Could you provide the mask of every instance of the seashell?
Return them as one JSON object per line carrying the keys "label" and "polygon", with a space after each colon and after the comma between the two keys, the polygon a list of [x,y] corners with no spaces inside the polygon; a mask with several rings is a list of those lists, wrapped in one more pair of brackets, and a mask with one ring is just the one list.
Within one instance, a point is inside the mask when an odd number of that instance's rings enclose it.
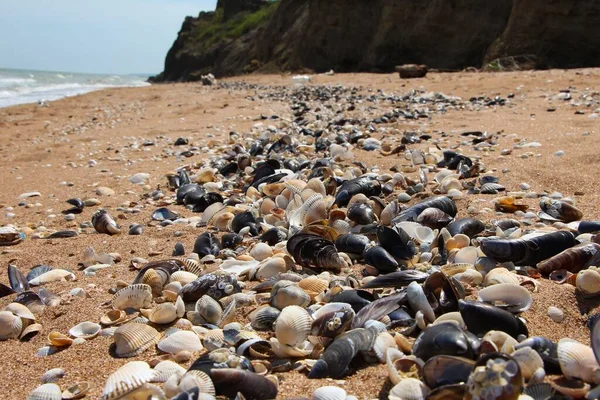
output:
{"label": "seashell", "polygon": [[58,347],[54,346],[44,346],[39,349],[36,353],[36,357],[46,357],[50,355],[54,354],[62,350]]}
{"label": "seashell", "polygon": [[69,271],[61,269],[53,269],[38,276],[30,281],[29,282],[30,285],[35,286],[43,285],[49,283],[59,281],[71,281],[76,279],[75,274]]}
{"label": "seashell", "polygon": [[210,324],[217,325],[221,319],[223,311],[221,305],[215,300],[208,295],[204,295],[197,301],[195,306],[195,310],[206,322]]}
{"label": "seashell", "polygon": [[587,270],[580,271],[577,275],[575,282],[577,289],[582,293],[584,297],[590,297],[597,296],[600,292],[600,271],[591,269],[585,269]]}
{"label": "seashell", "polygon": [[312,394],[311,400],[346,400],[347,394],[345,390],[341,388],[334,386],[326,386],[316,389]]}
{"label": "seashell", "polygon": [[305,307],[310,304],[311,298],[309,294],[299,287],[297,283],[282,280],[273,286],[271,293],[271,304],[275,307],[281,310],[290,305],[295,305]]}
{"label": "seashell", "polygon": [[275,324],[275,334],[279,342],[284,345],[292,346],[296,346],[305,341],[311,329],[312,319],[306,310],[298,306],[293,305],[283,308]]}
{"label": "seashell", "polygon": [[75,338],[91,339],[97,336],[101,329],[101,325],[91,322],[87,321],[79,324],[73,327],[69,330],[69,334]]}
{"label": "seashell", "polygon": [[497,193],[505,190],[504,186],[497,183],[491,182],[482,185],[480,191],[481,194],[497,194]]}
{"label": "seashell", "polygon": [[53,331],[49,333],[48,337],[48,341],[51,346],[62,347],[69,346],[73,343],[73,339],[72,339],[65,335],[59,332]]}
{"label": "seashell", "polygon": [[449,321],[454,322],[460,327],[466,330],[466,326],[462,317],[459,312],[450,312],[441,315],[432,323],[434,324],[438,324],[443,322],[447,322]]}
{"label": "seashell", "polygon": [[254,279],[262,280],[270,278],[280,273],[285,273],[288,269],[288,264],[285,258],[281,257],[272,257],[263,261],[259,266],[257,271],[253,278]]}
{"label": "seashell", "polygon": [[140,312],[152,322],[156,324],[168,324],[174,321],[178,318],[176,304],[166,302],[159,304],[154,308],[150,309],[141,309]]}
{"label": "seashell", "polygon": [[198,275],[194,273],[187,271],[177,271],[173,273],[172,273],[170,277],[170,281],[173,282],[178,282],[183,286],[193,281],[198,278]]}
{"label": "seashell", "polygon": [[523,378],[527,381],[532,378],[538,369],[544,368],[544,363],[541,357],[535,350],[530,347],[523,347],[511,353],[511,357],[519,364]]}
{"label": "seashell", "polygon": [[182,377],[187,370],[176,363],[168,360],[159,362],[154,368],[154,372],[151,382],[166,382],[172,375],[176,375]]}
{"label": "seashell", "polygon": [[126,287],[118,291],[115,295],[112,301],[112,305],[114,309],[124,310],[128,308],[132,308],[137,310],[149,307],[152,301],[152,294],[151,287],[145,284],[135,284]]}
{"label": "seashell", "polygon": [[501,284],[492,285],[478,291],[478,300],[492,304],[498,307],[503,308],[511,312],[523,312],[529,309],[533,301],[531,293],[524,287],[510,283],[499,283]]}
{"label": "seashell", "polygon": [[321,279],[315,276],[311,276],[303,279],[298,282],[298,286],[304,290],[308,293],[314,298],[316,295],[321,293],[325,291],[329,288],[329,281],[325,280],[326,279]]}
{"label": "seashell", "polygon": [[462,189],[462,185],[460,181],[455,177],[451,175],[447,177],[440,183],[439,188],[441,193],[443,194],[448,193],[453,189],[457,190],[461,190]]}
{"label": "seashell", "polygon": [[185,350],[193,352],[200,351],[204,348],[197,334],[191,331],[177,331],[159,342],[157,347],[162,351],[166,353],[175,354]]}
{"label": "seashell", "polygon": [[466,382],[474,366],[475,362],[467,358],[444,355],[438,355],[428,360],[422,367],[422,374],[424,378],[424,382],[431,388],[437,388],[443,386]]}
{"label": "seashell", "polygon": [[411,307],[415,312],[420,311],[422,312],[424,316],[429,322],[433,322],[436,318],[433,310],[429,302],[426,297],[422,287],[416,282],[411,282],[408,286],[406,291],[408,302]]}
{"label": "seashell", "polygon": [[589,383],[600,383],[600,367],[594,355],[592,348],[574,340],[566,338],[562,338],[558,343],[557,351],[559,363],[564,376],[568,378],[577,378]]}
{"label": "seashell", "polygon": [[260,242],[259,241],[252,249],[249,254],[253,258],[258,261],[262,261],[268,258],[273,256],[273,252],[271,248],[268,244]]}
{"label": "seashell", "polygon": [[72,400],[84,398],[87,394],[89,392],[90,386],[88,382],[79,382],[70,386],[62,392],[62,400]]}
{"label": "seashell", "polygon": [[467,385],[468,395],[464,398],[471,399],[483,398],[486,399],[517,399],[522,390],[523,380],[519,366],[517,362],[509,356],[501,353],[490,353],[480,357],[468,379]]}
{"label": "seashell", "polygon": [[133,361],[122,366],[109,376],[105,385],[102,395],[102,400],[109,400],[118,399],[135,390],[141,387],[152,379],[155,373],[145,361]]}
{"label": "seashell", "polygon": [[[591,386],[587,383],[581,380],[577,379],[570,379],[563,377],[559,377],[549,382],[552,388],[561,394],[570,398],[583,398],[587,396],[590,391]],[[593,396],[588,398],[594,398]]]}
{"label": "seashell", "polygon": [[47,371],[40,377],[41,383],[52,383],[57,381],[64,377],[66,373],[64,369],[60,368],[54,368]]}
{"label": "seashell", "polygon": [[533,384],[528,384],[526,388],[524,389],[523,394],[527,395],[536,400],[542,400],[547,399],[555,395],[555,391],[550,383],[535,383]]}
{"label": "seashell", "polygon": [[213,396],[215,395],[215,388],[213,383],[209,376],[205,372],[198,370],[190,370],[182,377],[179,384],[179,388],[182,392],[186,392],[197,388],[198,392],[203,394],[207,394]]}
{"label": "seashell", "polygon": [[95,230],[99,233],[104,233],[110,235],[120,234],[120,229],[115,221],[106,210],[98,210],[92,215],[91,220],[93,226]]}
{"label": "seashell", "polygon": [[572,205],[564,201],[552,199],[547,197],[543,197],[539,204],[542,210],[539,214],[540,218],[554,221],[571,222],[579,220],[583,217],[583,213],[578,209]]}
{"label": "seashell", "polygon": [[373,347],[373,351],[380,363],[386,363],[386,356],[387,352],[391,349],[397,349],[396,341],[392,335],[387,332],[382,332],[377,335]]}
{"label": "seashell", "polygon": [[486,344],[486,343],[493,344],[494,351],[500,351],[509,354],[515,351],[515,347],[518,343],[515,339],[505,332],[496,330],[491,330],[484,335],[482,339],[482,352]]}
{"label": "seashell", "polygon": [[28,394],[27,400],[61,400],[62,396],[62,392],[59,386],[53,383],[46,383],[38,387]]}
{"label": "seashell", "polygon": [[144,274],[140,282],[142,284],[148,285],[151,289],[152,295],[153,297],[157,297],[161,296],[163,289],[164,284],[166,283],[164,279],[164,275],[160,274],[154,269],[150,267]]}
{"label": "seashell", "polygon": [[[109,311],[104,315],[100,318],[100,323],[106,326],[118,325],[128,320],[128,316],[126,312],[122,310],[114,309]],[[132,314],[133,319],[137,314]]]}
{"label": "seashell", "polygon": [[250,319],[252,328],[260,331],[269,330],[273,330],[273,325],[276,320],[279,316],[281,311],[279,309],[267,305],[263,307],[258,309],[250,315]]}
{"label": "seashell", "polygon": [[389,378],[393,385],[397,385],[402,379],[411,378],[420,379],[422,375],[423,362],[419,359],[413,356],[405,356],[400,350],[393,348],[389,348],[386,353],[386,358],[385,360]]}
{"label": "seashell", "polygon": [[508,283],[507,284],[519,285],[519,281],[516,275],[503,267],[499,267],[493,269],[485,275],[483,283],[486,287],[498,284]]}
{"label": "seashell", "polygon": [[477,261],[478,257],[478,253],[477,248],[472,246],[462,247],[455,255],[454,258],[454,262],[459,264],[463,263],[466,264],[475,265]]}
{"label": "seashell", "polygon": [[10,312],[24,320],[35,321],[35,317],[33,313],[23,304],[14,302],[6,306],[3,311],[7,311]]}
{"label": "seashell", "polygon": [[426,385],[418,379],[412,378],[407,378],[402,380],[397,384],[390,390],[388,400],[423,400],[428,396],[429,390]]}
{"label": "seashell", "polygon": [[152,327],[147,325],[133,322],[123,325],[116,329],[113,336],[116,347],[115,352],[116,356],[125,358],[134,356],[140,354],[151,347],[159,341],[160,335],[158,331]]}

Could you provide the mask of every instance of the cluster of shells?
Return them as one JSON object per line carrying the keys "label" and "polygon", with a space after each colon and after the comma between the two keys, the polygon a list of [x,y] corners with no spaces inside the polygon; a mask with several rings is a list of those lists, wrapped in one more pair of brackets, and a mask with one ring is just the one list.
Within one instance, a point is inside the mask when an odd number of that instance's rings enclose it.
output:
{"label": "cluster of shells", "polygon": [[[215,397],[269,399],[278,397],[279,373],[295,371],[312,379],[342,379],[355,369],[375,364],[385,365],[390,380],[389,399],[547,399],[559,393],[565,396],[595,398],[600,382],[600,322],[592,321],[591,346],[566,338],[556,343],[542,336],[529,336],[527,323],[518,315],[531,307],[540,276],[574,286],[586,297],[600,294],[598,222],[586,221],[570,199],[541,198],[539,214],[529,211],[514,192],[493,200],[500,218],[486,223],[473,217],[457,218],[457,204],[470,194],[498,195],[506,190],[481,162],[447,149],[408,150],[405,145],[422,139],[411,137],[400,143],[390,139],[377,145],[383,155],[398,156],[401,163],[394,174],[382,174],[352,161],[353,144],[363,147],[375,143],[345,127],[320,134],[288,135],[271,128],[254,135],[231,135],[229,145],[214,150],[215,156],[204,164],[188,166],[168,175],[166,182],[174,193],[171,197],[159,196],[162,205],[151,217],[163,224],[191,224],[204,229],[187,256],[180,245],[173,258],[139,264],[134,281],[115,283],[114,296],[100,321],[84,321],[65,333],[52,331],[38,356],[48,356],[101,335],[113,337],[112,357],[133,358],[153,349],[165,354],[151,362],[132,360],[108,376],[102,399],[210,399]],[[3,295],[19,294],[15,301],[0,312],[0,340],[20,339],[36,332],[35,313],[57,303],[55,294],[31,288],[56,280],[74,280],[73,272],[45,267],[26,277],[13,265],[9,270],[10,287],[2,286]],[[83,381],[63,391],[55,383],[62,371],[49,372],[28,398],[47,400],[84,397],[90,386]],[[108,210],[98,210],[92,217],[92,225],[99,234],[124,234]],[[88,248],[84,255],[85,274],[92,274],[115,262],[115,254],[97,254]],[[355,398],[339,387],[325,385],[312,393],[312,399],[326,400]],[[128,234],[144,234],[140,225],[133,225]],[[325,151],[323,158],[314,159],[314,149]],[[303,128],[307,132],[317,131],[316,122]],[[179,217],[188,210],[201,215]],[[515,218],[503,218],[504,213],[515,213]],[[193,359],[188,369],[179,365]]]}

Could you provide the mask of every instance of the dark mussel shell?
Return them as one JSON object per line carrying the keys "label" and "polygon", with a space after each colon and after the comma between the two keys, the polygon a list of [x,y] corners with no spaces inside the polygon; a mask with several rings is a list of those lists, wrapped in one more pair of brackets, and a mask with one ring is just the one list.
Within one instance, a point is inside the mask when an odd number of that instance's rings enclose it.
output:
{"label": "dark mussel shell", "polygon": [[338,255],[337,250],[332,242],[320,236],[306,233],[300,233],[291,237],[287,242],[286,247],[289,253],[293,256],[296,263],[305,267],[338,271],[346,265],[345,261]]}
{"label": "dark mussel shell", "polygon": [[351,198],[355,195],[361,193],[368,197],[373,196],[379,196],[381,193],[381,186],[379,181],[363,176],[344,182],[338,189],[336,196],[335,204],[339,207],[343,207],[347,206]]}
{"label": "dark mussel shell", "polygon": [[38,265],[31,269],[27,274],[26,278],[28,282],[32,280],[42,274],[51,270],[53,268],[47,265]]}
{"label": "dark mussel shell", "polygon": [[479,233],[480,233],[485,229],[485,225],[480,220],[473,218],[461,218],[456,220],[449,224],[446,228],[452,236],[459,234],[464,234],[472,238]]}
{"label": "dark mussel shell", "polygon": [[439,197],[430,198],[420,202],[404,210],[392,220],[392,224],[394,225],[402,221],[416,221],[421,212],[430,207],[437,208],[441,210],[452,217],[455,217],[457,213],[457,209],[455,203],[451,198],[444,196],[437,196]]}
{"label": "dark mussel shell", "polygon": [[57,295],[47,289],[43,288],[38,289],[38,294],[41,299],[46,306],[51,306],[51,307],[55,306],[60,305],[61,301],[61,298]]}
{"label": "dark mussel shell", "polygon": [[458,301],[465,298],[465,292],[464,288],[460,282],[454,278],[448,276],[441,271],[435,271],[426,279],[423,288],[424,292],[436,315],[439,316],[445,313],[459,310],[458,309]]}
{"label": "dark mussel shell", "polygon": [[559,220],[563,222],[571,222],[579,220],[583,217],[583,213],[578,209],[572,205],[566,202],[549,198],[543,198],[540,202],[540,207],[544,213],[554,219]]}
{"label": "dark mussel shell", "polygon": [[196,359],[190,366],[187,371],[197,370],[205,373],[209,376],[211,369],[215,368],[219,368],[216,362],[210,358],[207,352]]}
{"label": "dark mussel shell", "polygon": [[363,308],[376,299],[370,292],[363,290],[345,290],[337,294],[332,297],[331,302],[337,302],[346,303],[351,306],[355,313],[357,313]]}
{"label": "dark mussel shell", "polygon": [[352,329],[363,327],[368,320],[378,320],[384,316],[398,309],[407,302],[406,295],[406,290],[403,290],[398,293],[375,300],[359,310],[352,321]]}
{"label": "dark mussel shell", "polygon": [[286,233],[277,227],[273,227],[263,233],[259,238],[259,240],[265,242],[271,246],[273,246],[278,243],[286,239],[287,237]]}
{"label": "dark mussel shell", "polygon": [[173,221],[179,218],[179,215],[165,207],[163,207],[154,211],[151,218],[157,221],[164,221],[166,220]]}
{"label": "dark mussel shell", "polygon": [[185,251],[184,246],[181,242],[176,242],[172,254],[172,256],[181,256],[185,255]]}
{"label": "dark mussel shell", "polygon": [[373,223],[375,221],[376,217],[372,208],[366,204],[360,203],[353,203],[348,209],[347,215],[348,219],[360,225],[365,225]]}
{"label": "dark mussel shell", "polygon": [[578,224],[577,230],[578,234],[591,233],[593,233],[600,232],[600,221],[580,221]]}
{"label": "dark mussel shell", "polygon": [[66,201],[69,204],[73,206],[72,208],[65,210],[62,211],[63,214],[81,214],[85,206],[82,200],[78,198],[73,198]]}
{"label": "dark mussel shell", "polygon": [[413,345],[412,354],[426,362],[433,357],[442,355],[457,356],[474,359],[479,351],[479,341],[475,338],[464,331],[456,324],[451,322],[442,322],[431,326],[419,335]]}
{"label": "dark mussel shell", "polygon": [[475,364],[473,360],[467,358],[447,355],[439,355],[431,358],[423,365],[423,378],[428,387],[432,388],[466,382]]}
{"label": "dark mussel shell", "polygon": [[[46,239],[50,239],[69,238],[77,236],[78,236],[78,232],[74,230],[63,230],[52,233],[44,238]],[[105,232],[100,232],[103,233]]]}
{"label": "dark mussel shell", "polygon": [[362,286],[361,289],[385,288],[389,287],[398,288],[408,286],[411,282],[415,281],[423,284],[429,275],[424,272],[416,270],[404,270],[402,271],[397,271],[382,275],[380,275]]}
{"label": "dark mussel shell", "polygon": [[392,312],[387,315],[390,319],[391,323],[390,328],[405,328],[400,330],[398,331],[406,336],[410,335],[414,332],[417,327],[417,323],[416,319],[412,317],[404,306]]}
{"label": "dark mussel shell", "polygon": [[217,255],[220,250],[218,239],[216,236],[209,232],[205,232],[198,237],[194,243],[193,252],[197,254],[201,258],[207,255]]}
{"label": "dark mussel shell", "polygon": [[[105,233],[109,235],[114,235],[120,233],[119,227],[115,221],[106,210],[98,210],[92,215],[91,220],[93,226],[98,233]],[[77,236],[75,231],[71,231],[75,233],[75,235],[67,236],[65,237]]]}
{"label": "dark mussel shell", "polygon": [[476,301],[471,301],[459,300],[458,307],[461,315],[469,331],[477,335],[483,335],[492,330],[496,330],[503,331],[516,339],[520,335],[528,336],[528,329],[522,320],[511,313],[498,307],[488,304]]}
{"label": "dark mussel shell", "polygon": [[209,192],[201,196],[194,204],[193,211],[196,212],[203,212],[211,205],[219,202],[223,203],[224,199],[219,193],[213,192]]}
{"label": "dark mussel shell", "polygon": [[380,273],[384,274],[396,271],[399,266],[398,262],[381,246],[369,246],[362,255],[366,263],[372,266]]}
{"label": "dark mussel shell", "polygon": [[467,391],[465,400],[480,399],[517,400],[522,392],[523,388],[524,382],[518,362],[510,356],[506,354],[493,352],[482,355],[477,361],[473,370],[467,382]]}
{"label": "dark mussel shell", "polygon": [[214,384],[217,393],[232,398],[236,397],[240,392],[246,400],[259,400],[276,399],[278,390],[274,383],[265,377],[249,371],[245,370],[229,368],[211,369],[210,376]]}
{"label": "dark mussel shell", "polygon": [[427,395],[426,400],[463,400],[466,392],[466,384],[462,383],[450,385],[441,386],[434,389]]}
{"label": "dark mussel shell", "polygon": [[520,222],[514,219],[502,219],[494,222],[494,225],[504,231],[512,228],[516,228],[521,226]]}
{"label": "dark mussel shell", "polygon": [[263,331],[267,331],[274,330],[273,325],[279,316],[281,312],[280,310],[274,307],[270,306],[266,306],[257,310],[257,311],[254,317],[251,322],[251,326],[256,330]]}
{"label": "dark mussel shell", "polygon": [[13,289],[8,286],[7,286],[4,284],[0,283],[0,298],[5,297],[12,294],[16,293]]}
{"label": "dark mussel shell", "polygon": [[[542,273],[547,275],[555,271],[564,269],[575,274],[590,265],[589,262],[600,255],[600,245],[595,243],[588,243],[590,244],[580,245],[575,247],[569,248],[554,256],[538,263],[536,267]],[[597,265],[595,262],[593,265]]]}
{"label": "dark mussel shell", "polygon": [[256,188],[258,188],[261,184],[266,183],[266,184],[271,183],[279,182],[281,179],[287,176],[287,173],[281,172],[283,173],[279,173],[263,177],[260,179],[255,181],[250,185]]}
{"label": "dark mussel shell", "polygon": [[131,235],[141,235],[143,232],[143,226],[139,224],[131,224],[129,227],[128,234]]}
{"label": "dark mussel shell", "polygon": [[362,255],[366,247],[370,242],[369,238],[364,235],[356,234],[340,234],[335,241],[335,245],[338,251],[358,255]]}
{"label": "dark mussel shell", "polygon": [[32,313],[37,315],[42,313],[45,308],[45,304],[38,294],[32,291],[28,290],[18,294],[14,301],[15,302],[25,305]]}
{"label": "dark mussel shell", "polygon": [[376,330],[360,328],[349,331],[335,339],[333,343],[329,345],[318,361],[315,364],[308,375],[309,379],[316,379],[328,377],[339,379],[349,372],[349,364],[360,351],[366,351],[372,348],[377,334]]}
{"label": "dark mussel shell", "polygon": [[176,204],[184,204],[186,197],[193,192],[197,194],[193,196],[197,196],[198,192],[201,195],[205,193],[205,191],[199,184],[193,184],[188,183],[181,186],[177,189],[176,198]]}
{"label": "dark mussel shell", "polygon": [[17,267],[9,263],[8,268],[8,276],[10,285],[13,290],[18,293],[25,291],[30,289],[30,287],[27,279]]}
{"label": "dark mussel shell", "polygon": [[257,222],[253,214],[249,211],[245,211],[236,215],[233,219],[231,223],[232,230],[236,233],[239,233],[243,228],[250,227],[250,234],[253,236],[258,236],[258,231]]}
{"label": "dark mussel shell", "polygon": [[202,276],[184,286],[179,293],[184,301],[187,303],[196,301],[205,294],[217,300],[235,293],[239,293],[241,289],[235,276],[225,273],[211,273]]}
{"label": "dark mussel shell", "polygon": [[227,176],[231,174],[235,174],[238,170],[238,166],[237,162],[231,162],[226,164],[218,170],[220,174],[226,177]]}
{"label": "dark mussel shell", "polygon": [[171,174],[167,175],[168,185],[172,190],[175,190],[186,184],[190,184],[190,180],[188,175],[186,171],[182,169],[183,170],[178,170],[175,174]]}
{"label": "dark mussel shell", "polygon": [[416,255],[416,248],[414,243],[406,232],[402,228],[392,229],[381,225],[377,230],[377,238],[381,246],[389,252],[393,256],[402,260],[410,260]]}
{"label": "dark mussel shell", "polygon": [[535,265],[541,261],[549,258],[577,244],[574,236],[571,232],[563,231],[558,231],[525,240],[521,239],[514,240],[496,239],[490,239],[481,241],[481,249],[485,255],[501,262],[511,261],[517,265]]}
{"label": "dark mussel shell", "polygon": [[233,249],[241,243],[242,243],[243,237],[240,235],[236,233],[225,233],[221,238],[221,247],[224,248],[229,248]]}
{"label": "dark mussel shell", "polygon": [[350,309],[349,310],[333,311],[325,313],[314,320],[311,329],[311,334],[315,336],[322,337],[332,338],[336,337],[348,329],[355,315],[354,310]]}

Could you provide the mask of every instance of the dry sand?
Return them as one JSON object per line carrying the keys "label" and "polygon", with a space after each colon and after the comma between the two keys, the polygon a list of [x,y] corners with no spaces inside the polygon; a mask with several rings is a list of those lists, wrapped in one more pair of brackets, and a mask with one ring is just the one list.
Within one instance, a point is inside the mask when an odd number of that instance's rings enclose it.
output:
{"label": "dry sand", "polygon": [[[224,141],[229,131],[243,132],[256,123],[260,114],[290,117],[287,102],[249,100],[246,96],[256,94],[203,87],[197,84],[171,84],[139,88],[106,90],[53,102],[47,107],[24,105],[0,109],[0,203],[2,207],[14,207],[15,218],[5,218],[6,209],[0,209],[0,224],[44,225],[51,229],[72,228],[89,219],[95,208],[87,209],[72,222],[66,222],[60,212],[67,208],[66,199],[98,197],[109,211],[128,202],[143,202],[144,188],[129,183],[128,177],[138,172],[150,173],[152,187],[165,186],[164,174],[183,164],[201,160],[200,155],[181,161],[164,153],[167,138],[188,137],[191,144],[201,147],[211,140]],[[342,84],[399,94],[415,89],[437,91],[467,99],[474,96],[514,96],[509,105],[476,111],[456,110],[427,119],[392,124],[402,130],[444,131],[457,139],[460,132],[478,130],[499,134],[497,150],[482,158],[488,169],[495,169],[508,190],[518,190],[519,183],[528,182],[534,191],[558,191],[577,200],[587,219],[600,219],[600,196],[596,176],[600,163],[600,119],[589,117],[600,105],[600,69],[506,73],[481,73],[430,74],[424,79],[402,81],[395,75],[349,74],[315,77],[312,84]],[[139,256],[154,260],[168,258],[176,241],[181,241],[189,252],[200,230],[182,226],[162,228],[146,226],[143,236],[122,235],[111,237],[93,232],[69,239],[27,240],[18,246],[3,248],[0,257],[0,282],[8,283],[6,268],[12,258],[23,272],[38,264],[74,269],[78,281],[49,284],[49,289],[68,298],[69,289],[82,286],[89,294],[89,298],[73,298],[69,304],[47,309],[39,319],[44,331],[29,342],[0,341],[3,362],[0,371],[0,399],[20,399],[37,386],[44,371],[58,366],[68,373],[59,383],[62,388],[81,380],[89,381],[92,388],[89,398],[99,398],[107,377],[119,367],[132,359],[115,359],[108,354],[112,338],[100,337],[46,358],[35,358],[36,350],[46,344],[46,335],[53,330],[64,332],[83,320],[97,321],[107,310],[100,305],[112,297],[108,292],[117,278],[130,281],[135,273],[126,268],[131,258]],[[588,313],[598,312],[598,301],[586,302],[576,297],[573,287],[556,285],[544,280],[530,310],[524,314],[532,335],[546,335],[554,341],[567,336],[589,344],[589,331],[585,324]],[[336,382],[360,399],[376,398],[389,389],[384,366],[370,366]],[[100,271],[95,277],[86,277],[76,268],[87,245],[100,252],[119,252],[124,259],[109,270]],[[280,398],[302,395],[309,396],[313,389],[332,382],[328,380],[309,380],[300,373],[280,374]],[[377,164],[385,172],[399,160],[357,150],[359,159],[370,165]],[[541,142],[542,148],[515,149],[510,156],[501,157],[499,149],[513,148],[515,137]],[[243,80],[264,84],[291,85],[291,76],[250,76]],[[125,227],[132,223],[148,224],[153,207],[147,207],[141,214],[129,214],[118,222]],[[463,216],[468,204],[493,208],[490,196],[470,196],[458,203]],[[39,191],[43,196],[28,200],[42,205],[26,208],[17,206],[19,193]],[[565,321],[556,324],[547,317],[546,310],[551,304],[565,310]],[[95,186],[108,186],[117,192],[113,197],[100,197],[95,194]],[[579,106],[555,98],[561,89],[568,89]],[[152,349],[134,359],[150,360],[158,354]],[[390,110],[391,104],[379,104],[374,116]],[[594,92],[589,108],[579,96]],[[172,208],[187,217],[193,214],[179,206]],[[15,296],[0,299],[0,307],[5,307]],[[540,155],[524,159],[520,156],[528,151]],[[145,139],[154,140],[155,146],[141,146]],[[525,199],[526,203],[537,209],[536,199]],[[562,158],[552,155],[559,150],[566,152]],[[99,164],[92,168],[87,165],[92,158]],[[176,230],[183,231],[183,237],[173,237]],[[150,251],[161,251],[161,255],[149,256]],[[468,147],[463,147],[467,155],[475,153]],[[60,185],[72,181],[72,186]]]}

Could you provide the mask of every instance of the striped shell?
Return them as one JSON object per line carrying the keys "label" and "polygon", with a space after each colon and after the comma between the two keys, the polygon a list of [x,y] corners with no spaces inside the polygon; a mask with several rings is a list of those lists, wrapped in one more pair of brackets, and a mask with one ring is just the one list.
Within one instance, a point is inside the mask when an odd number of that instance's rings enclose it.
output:
{"label": "striped shell", "polygon": [[284,308],[275,323],[275,333],[279,343],[285,345],[296,346],[301,344],[307,337],[310,331],[312,323],[312,319],[308,313],[304,308],[293,305]]}
{"label": "striped shell", "polygon": [[62,400],[62,392],[59,386],[53,383],[47,383],[39,386],[35,389],[27,396],[27,400]]}
{"label": "striped shell", "polygon": [[481,186],[480,194],[496,194],[501,191],[502,191],[506,190],[504,186],[499,184],[490,182],[491,183],[486,183]]}
{"label": "striped shell", "polygon": [[576,286],[579,291],[586,297],[592,297],[600,294],[600,273],[596,270],[591,269],[587,269],[579,272],[576,278]]}
{"label": "striped shell", "polygon": [[189,272],[193,273],[199,276],[203,273],[204,269],[200,263],[200,262],[194,259],[189,258],[182,260],[182,261],[185,266],[185,270]]}
{"label": "striped shell", "polygon": [[162,293],[163,287],[166,282],[164,281],[165,275],[158,273],[155,269],[149,268],[144,274],[141,280],[141,283],[147,285],[151,288],[151,292],[154,297],[159,297]]}
{"label": "striped shell", "polygon": [[389,400],[424,400],[429,392],[428,387],[418,379],[412,378],[406,378],[402,380],[391,389],[389,393]]}
{"label": "striped shell", "polygon": [[298,285],[310,295],[313,297],[325,291],[329,288],[329,283],[327,280],[321,279],[315,276],[310,276],[299,281]]}
{"label": "striped shell", "polygon": [[105,385],[102,396],[102,400],[111,400],[121,398],[126,394],[135,390],[151,380],[154,374],[154,372],[146,362],[142,361],[135,361],[125,364],[109,376]]}
{"label": "striped shell", "polygon": [[154,375],[150,382],[166,382],[172,375],[176,375],[182,377],[187,370],[176,363],[172,361],[166,361],[162,361],[154,367]]}
{"label": "striped shell", "polygon": [[177,271],[172,274],[171,275],[171,282],[180,282],[182,286],[186,285],[186,284],[191,282],[198,278],[198,275],[192,272],[186,271]]}
{"label": "striped shell", "polygon": [[192,331],[178,331],[158,342],[158,348],[162,351],[166,353],[176,354],[184,350],[193,352],[202,350],[203,348],[201,341],[197,334]]}
{"label": "striped shell", "polygon": [[347,394],[345,390],[341,388],[334,386],[324,386],[315,390],[312,395],[312,400],[346,400]]}
{"label": "striped shell", "polygon": [[61,368],[54,368],[47,371],[40,377],[41,383],[51,383],[55,382],[59,380],[63,377],[65,376],[65,370]]}
{"label": "striped shell", "polygon": [[588,383],[597,383],[597,376],[599,376],[600,367],[594,355],[592,348],[574,340],[566,338],[562,338],[558,343],[557,351],[559,363],[564,376],[568,378],[578,378]]}
{"label": "striped shell", "polygon": [[106,210],[99,210],[92,215],[91,220],[93,226],[98,233],[105,233],[111,235],[121,233],[118,225]]}
{"label": "striped shell", "polygon": [[145,284],[135,284],[126,287],[118,291],[115,295],[112,302],[113,308],[123,310],[128,308],[132,308],[138,310],[142,308],[146,308],[150,306],[152,302],[152,294],[151,287]]}
{"label": "striped shell", "polygon": [[377,335],[375,342],[373,346],[373,351],[380,363],[386,363],[386,355],[389,349],[397,349],[396,341],[392,335],[387,332],[382,332]]}
{"label": "striped shell", "polygon": [[116,345],[115,353],[117,357],[131,357],[140,354],[157,343],[160,338],[160,334],[157,330],[150,326],[143,324],[132,322],[119,327],[114,334],[114,341]]}
{"label": "striped shell", "polygon": [[179,389],[182,391],[187,391],[192,389],[196,387],[199,389],[199,393],[202,393],[214,396],[216,394],[214,385],[210,377],[205,373],[201,371],[197,370],[189,370],[181,379],[179,385]]}
{"label": "striped shell", "polygon": [[207,295],[203,295],[196,303],[195,310],[201,318],[208,323],[215,325],[217,325],[222,317],[223,310],[220,304],[216,300],[211,297]]}
{"label": "striped shell", "polygon": [[69,330],[69,334],[75,338],[91,339],[97,336],[101,329],[100,325],[89,321],[85,321],[73,327]]}
{"label": "striped shell", "polygon": [[144,309],[140,310],[142,314],[146,317],[152,322],[156,324],[168,324],[174,321],[178,318],[176,305],[172,303],[165,302],[157,305],[157,306],[151,309]]}
{"label": "striped shell", "polygon": [[87,382],[79,382],[69,387],[63,391],[62,396],[62,400],[71,400],[84,398],[88,394],[91,385]]}

